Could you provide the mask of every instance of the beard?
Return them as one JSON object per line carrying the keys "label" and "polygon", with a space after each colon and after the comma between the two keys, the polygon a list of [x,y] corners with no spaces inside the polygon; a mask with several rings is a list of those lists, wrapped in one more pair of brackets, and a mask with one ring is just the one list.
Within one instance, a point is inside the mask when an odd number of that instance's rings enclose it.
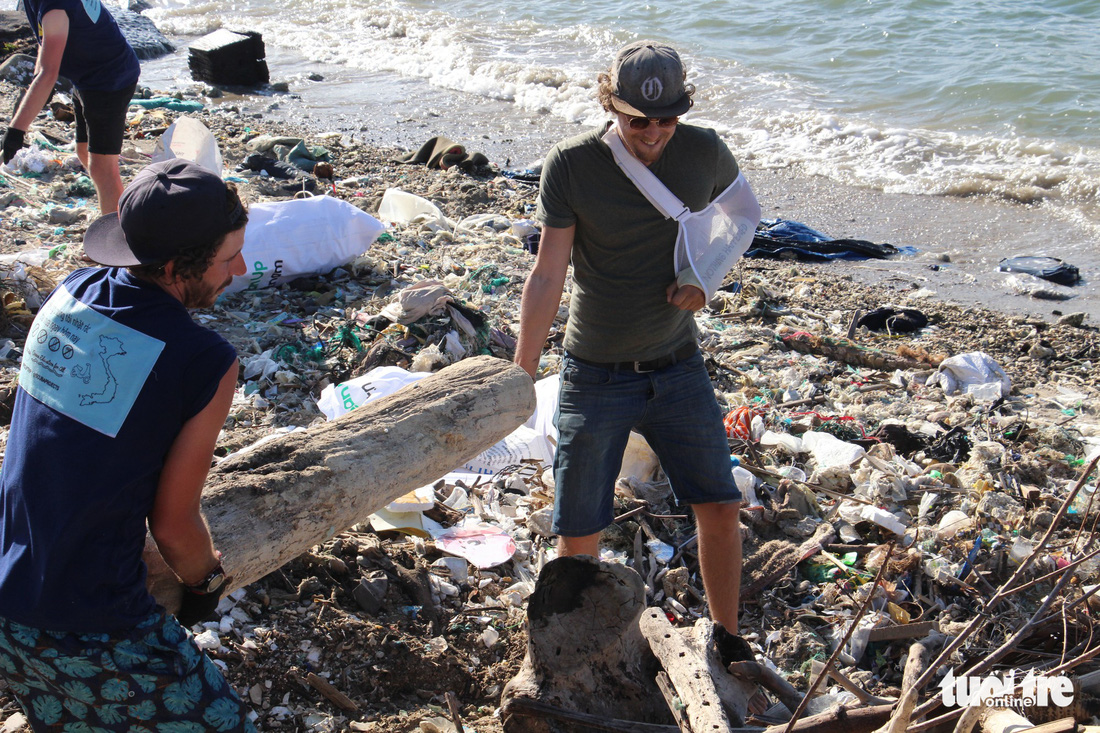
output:
{"label": "beard", "polygon": [[210,308],[224,289],[232,282],[232,277],[216,287],[212,286],[201,279],[184,281],[182,303],[187,309]]}

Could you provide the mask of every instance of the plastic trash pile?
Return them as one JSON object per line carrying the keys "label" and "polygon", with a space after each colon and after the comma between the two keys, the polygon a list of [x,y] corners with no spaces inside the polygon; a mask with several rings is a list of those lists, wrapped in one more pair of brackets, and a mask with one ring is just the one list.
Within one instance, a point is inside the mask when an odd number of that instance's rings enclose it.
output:
{"label": "plastic trash pile", "polygon": [[[1100,509],[1094,474],[1066,501],[1100,446],[1095,368],[1100,339],[1080,318],[1055,325],[958,309],[901,294],[893,304],[831,272],[756,260],[737,269],[696,319],[712,380],[725,410],[733,476],[745,497],[742,631],[755,650],[801,689],[847,633],[838,673],[868,694],[897,698],[905,659],[914,641],[942,649],[1024,561],[1030,585],[951,658],[965,664],[1005,641],[1068,571],[1073,577],[1056,591],[1062,614],[1021,641],[1005,664],[1042,667],[1095,649],[1087,622],[1096,602],[1085,597],[1099,582],[1095,535]],[[233,453],[276,433],[324,422],[456,361],[483,353],[510,359],[515,342],[520,293],[539,240],[532,216],[536,187],[517,178],[400,166],[391,151],[374,151],[335,135],[290,138],[231,107],[195,112],[212,139],[188,143],[242,189],[253,207],[245,246],[250,272],[198,320],[229,337],[241,356],[242,374],[218,454]],[[524,650],[523,611],[539,570],[556,553],[549,527],[553,501],[554,403],[566,310],[563,304],[540,366],[537,413],[502,442],[223,602],[221,622],[206,625],[199,638],[251,701],[263,729],[410,731],[447,716],[444,691],[461,691],[466,730],[496,731],[493,711]],[[20,175],[0,189],[6,326],[0,357],[10,402],[27,320],[54,282],[80,263],[79,239],[96,206],[69,192],[79,177],[60,155],[35,177]],[[616,522],[605,535],[603,558],[635,567],[646,582],[648,600],[683,625],[706,613],[689,510],[677,503],[648,445],[633,437],[617,483]],[[135,112],[123,176],[131,175],[154,154],[156,135],[180,113],[160,109]],[[929,325],[909,333],[852,326],[854,313],[882,306],[921,310]],[[289,180],[235,166],[257,152],[276,155],[283,139],[286,165],[305,165]],[[178,128],[159,154],[180,153],[186,135]],[[852,695],[833,680],[822,688],[827,702]],[[335,703],[315,677],[340,690],[354,707]],[[330,176],[312,174],[323,151]],[[30,173],[42,156],[21,154]],[[54,209],[83,212],[64,223]]]}

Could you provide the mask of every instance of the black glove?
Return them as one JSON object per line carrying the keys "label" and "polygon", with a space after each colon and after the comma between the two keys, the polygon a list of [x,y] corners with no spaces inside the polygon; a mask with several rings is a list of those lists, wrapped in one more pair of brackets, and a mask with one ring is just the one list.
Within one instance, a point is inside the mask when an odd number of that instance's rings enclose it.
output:
{"label": "black glove", "polygon": [[221,590],[212,593],[202,594],[197,593],[184,586],[183,595],[179,609],[175,615],[182,626],[189,627],[197,623],[211,620],[221,596]]}
{"label": "black glove", "polygon": [[3,163],[7,164],[24,145],[25,132],[9,126],[3,136]]}

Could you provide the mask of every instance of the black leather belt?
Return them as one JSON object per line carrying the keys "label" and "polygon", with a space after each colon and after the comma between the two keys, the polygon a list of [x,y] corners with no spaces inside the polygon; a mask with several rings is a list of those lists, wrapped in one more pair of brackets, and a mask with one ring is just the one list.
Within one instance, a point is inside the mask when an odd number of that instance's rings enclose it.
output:
{"label": "black leather belt", "polygon": [[642,361],[598,362],[580,358],[570,353],[569,357],[583,364],[615,371],[633,371],[639,373],[646,373],[663,369],[690,358],[697,353],[698,349],[696,342],[689,342],[671,353],[651,360]]}

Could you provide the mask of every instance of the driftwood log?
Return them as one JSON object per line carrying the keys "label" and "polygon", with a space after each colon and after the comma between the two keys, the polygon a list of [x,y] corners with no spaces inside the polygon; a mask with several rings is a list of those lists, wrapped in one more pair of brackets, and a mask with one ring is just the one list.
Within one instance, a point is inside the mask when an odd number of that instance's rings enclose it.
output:
{"label": "driftwood log", "polygon": [[[528,603],[528,650],[519,672],[505,687],[502,694],[502,720],[505,733],[568,733],[577,729],[575,713],[585,718],[670,725],[674,722],[655,681],[659,668],[639,628],[638,620],[645,607],[645,590],[641,577],[631,568],[582,555],[558,558],[544,565]],[[549,714],[552,709],[568,715]]]}
{"label": "driftwood log", "polygon": [[688,635],[672,626],[663,610],[649,607],[641,617],[640,628],[654,654],[666,672],[676,692],[692,731],[723,731],[742,724],[748,712],[748,701],[756,692],[756,685],[730,674],[720,658],[714,624],[708,619],[699,619]]}
{"label": "driftwood log", "polygon": [[[283,435],[222,461],[211,470],[202,497],[202,508],[231,582],[228,590],[252,583],[319,543],[360,522],[402,494],[433,481],[499,441],[528,419],[536,407],[532,381],[524,370],[506,361],[486,356],[467,359],[320,426]],[[146,552],[151,593],[170,611],[178,607],[181,590],[177,579],[159,557]]]}

